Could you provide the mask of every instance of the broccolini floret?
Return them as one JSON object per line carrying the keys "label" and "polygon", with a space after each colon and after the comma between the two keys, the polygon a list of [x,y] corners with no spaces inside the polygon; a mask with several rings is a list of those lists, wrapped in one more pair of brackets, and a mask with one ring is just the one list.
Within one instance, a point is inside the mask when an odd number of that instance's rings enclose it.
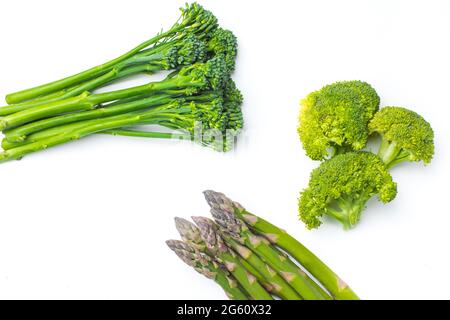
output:
{"label": "broccolini floret", "polygon": [[238,45],[237,43],[237,39],[231,31],[223,29],[219,27],[220,28],[215,29],[210,40],[208,42],[208,51],[213,55],[223,55],[226,62],[227,67],[230,72],[234,71]]}
{"label": "broccolini floret", "polygon": [[377,155],[367,152],[352,152],[338,155],[323,163],[311,173],[309,185],[300,195],[299,204],[300,219],[305,223],[309,230],[321,226],[323,216],[328,216],[338,220],[347,229],[357,224],[368,200],[373,196],[378,195],[379,200],[385,203],[389,202],[395,198],[397,191],[396,185],[386,167]]}
{"label": "broccolini floret", "polygon": [[434,133],[429,123],[422,117],[413,111],[400,107],[385,107],[375,114],[369,125],[370,133],[378,133],[382,139],[378,154],[386,164],[390,168],[402,162],[409,161],[423,161],[426,165],[431,161],[434,154]]}
{"label": "broccolini floret", "polygon": [[379,97],[375,90],[367,83],[360,81],[341,81],[326,86],[319,90],[311,93],[301,101],[301,106],[298,131],[302,143],[307,155],[314,160],[322,160],[343,152],[360,150],[365,147],[369,132],[367,126],[369,121],[378,109],[380,101]]}

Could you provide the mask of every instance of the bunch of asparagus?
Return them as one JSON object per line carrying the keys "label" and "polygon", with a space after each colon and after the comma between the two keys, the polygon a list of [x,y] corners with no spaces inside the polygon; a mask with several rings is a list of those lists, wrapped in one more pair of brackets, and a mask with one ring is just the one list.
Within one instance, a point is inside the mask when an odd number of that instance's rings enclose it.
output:
{"label": "bunch of asparagus", "polygon": [[224,194],[212,191],[205,191],[204,195],[211,208],[211,212],[214,220],[203,217],[193,217],[195,224],[181,218],[175,218],[176,227],[181,236],[182,240],[168,240],[167,244],[183,261],[208,278],[212,279],[220,285],[230,299],[243,300],[251,299],[260,300],[269,300],[275,298],[286,300],[355,300],[359,298],[345,282],[340,279],[336,274],[309,250],[283,230],[247,211],[239,204],[227,198]]}
{"label": "bunch of asparagus", "polygon": [[[0,153],[0,162],[20,158],[30,153],[81,138],[96,133],[154,138],[172,138],[192,140],[220,151],[232,150],[235,137],[243,125],[241,109],[242,96],[230,76],[234,70],[237,51],[237,41],[232,32],[220,28],[214,15],[196,3],[181,8],[181,16],[169,30],[160,33],[119,57],[110,61],[72,76],[36,87],[7,95],[8,106],[0,107],[0,129],[4,134],[2,145],[4,151]],[[96,89],[137,74],[152,74],[164,70],[172,71],[165,79],[126,89],[96,93]],[[156,132],[142,129],[136,126],[151,124],[167,128],[171,132]]]}

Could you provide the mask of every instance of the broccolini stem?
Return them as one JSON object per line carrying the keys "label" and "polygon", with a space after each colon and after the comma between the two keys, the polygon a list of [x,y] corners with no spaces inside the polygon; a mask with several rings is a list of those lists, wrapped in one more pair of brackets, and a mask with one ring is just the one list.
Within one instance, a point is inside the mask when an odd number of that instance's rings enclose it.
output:
{"label": "broccolini stem", "polygon": [[54,135],[21,146],[6,150],[0,154],[0,162],[3,162],[15,159],[20,159],[27,154],[43,150],[51,147],[82,138],[86,136],[100,131],[123,127],[137,125],[143,122],[147,124],[158,124],[162,121],[164,121],[171,117],[175,117],[177,115],[171,114],[166,115],[154,112],[151,110],[146,112],[125,114],[106,118],[86,121],[77,123],[74,125],[72,130],[67,130],[70,125],[55,128]]}
{"label": "broccolini stem", "polygon": [[179,135],[172,133],[158,132],[144,131],[128,129],[111,129],[113,130],[108,130],[101,132],[99,132],[99,134],[103,134],[116,135],[122,136],[141,137],[150,138],[167,139],[171,139],[175,138],[182,139],[186,138],[188,136],[183,135]]}
{"label": "broccolini stem", "polygon": [[[163,94],[146,98],[112,106],[103,107],[93,110],[82,112],[63,115],[58,116],[29,123],[19,127],[6,131],[5,136],[8,141],[13,143],[24,141],[28,135],[50,128],[59,126],[75,122],[105,117],[135,111],[168,103],[176,96]],[[35,141],[40,138],[38,137],[32,137],[27,141]]]}
{"label": "broccolini stem", "polygon": [[12,114],[35,106],[42,105],[59,100],[64,95],[69,91],[75,89],[80,86],[76,86],[68,88],[44,96],[40,96],[32,100],[16,104],[4,106],[0,107],[0,116],[4,116]]}
{"label": "broccolini stem", "polygon": [[36,97],[57,91],[99,76],[111,70],[113,66],[129,58],[143,49],[151,45],[156,43],[160,40],[183,29],[183,26],[179,25],[175,25],[173,28],[154,37],[142,43],[133,49],[117,58],[110,61],[69,77],[32,88],[13,93],[6,96],[6,100],[9,104],[16,103],[32,99]]}
{"label": "broccolini stem", "polygon": [[200,82],[191,81],[191,77],[187,76],[181,76],[176,78],[163,80],[164,81],[154,82],[130,88],[103,93],[89,95],[87,92],[75,98],[70,98],[58,101],[28,109],[3,117],[0,121],[0,130],[12,128],[33,121],[61,114],[76,111],[80,111],[93,109],[97,105],[101,103],[122,99],[149,93],[184,87],[198,87],[204,84]]}
{"label": "broccolini stem", "polygon": [[3,117],[0,121],[0,129],[2,130],[15,127],[25,123],[44,118],[53,116],[56,113],[66,113],[70,112],[92,110],[96,104],[88,100],[89,94],[85,92],[79,96],[59,101],[51,102]]}
{"label": "broccolini stem", "polygon": [[358,297],[346,283],[312,252],[285,231],[265,220],[247,211],[239,204],[231,200],[224,195],[220,193],[209,190],[204,192],[208,204],[213,208],[220,208],[232,212],[242,219],[256,232],[262,235],[272,243],[280,247],[298,261],[307,270],[338,300],[358,300]]}

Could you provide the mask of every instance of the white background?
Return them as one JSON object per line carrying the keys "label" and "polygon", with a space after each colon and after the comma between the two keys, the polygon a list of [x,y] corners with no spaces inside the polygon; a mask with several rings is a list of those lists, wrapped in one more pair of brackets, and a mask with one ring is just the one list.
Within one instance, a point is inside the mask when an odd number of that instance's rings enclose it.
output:
{"label": "white background", "polygon": [[[363,299],[450,298],[450,257],[448,253],[450,217],[448,208],[449,150],[450,1],[241,1],[200,1],[216,14],[222,26],[232,29],[238,37],[240,48],[235,79],[245,96],[246,130],[236,151],[225,155],[184,142],[149,140],[123,137],[95,136],[26,157],[22,160],[0,165],[0,298],[53,298],[224,299],[220,288],[182,263],[165,245],[164,240],[178,237],[173,224],[173,216],[210,215],[201,191],[209,188],[224,192],[254,212],[285,228],[318,255],[349,283]],[[431,165],[407,164],[394,169],[393,174],[399,188],[397,199],[386,206],[371,200],[358,227],[345,233],[338,224],[329,221],[316,231],[307,231],[297,217],[298,192],[307,185],[309,172],[318,164],[304,155],[296,131],[299,99],[330,81],[360,79],[371,83],[381,96],[382,105],[401,105],[419,112],[432,124],[436,135],[436,155]],[[152,36],[175,21],[183,1],[83,1],[16,1],[0,1],[0,96],[65,76],[113,58]]]}

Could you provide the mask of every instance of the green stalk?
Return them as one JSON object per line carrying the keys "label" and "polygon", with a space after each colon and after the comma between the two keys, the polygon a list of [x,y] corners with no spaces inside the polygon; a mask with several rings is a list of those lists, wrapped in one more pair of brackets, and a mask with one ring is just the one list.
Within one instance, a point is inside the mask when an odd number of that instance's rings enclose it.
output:
{"label": "green stalk", "polygon": [[239,204],[231,200],[224,195],[213,191],[205,191],[205,196],[210,206],[214,208],[220,208],[233,213],[237,216],[245,221],[254,231],[263,236],[271,242],[281,248],[293,257],[304,267],[332,294],[335,299],[342,300],[358,300],[359,298],[345,282],[337,275],[323,262],[315,255],[298,241],[283,230],[279,228],[267,221],[247,211]]}
{"label": "green stalk", "polygon": [[224,264],[227,269],[237,280],[252,298],[256,300],[273,300],[272,296],[265,290],[257,280],[256,277],[249,273],[240,263],[234,252],[229,250],[229,249],[225,244],[223,240],[217,232],[214,222],[206,218],[200,217],[192,217],[200,230],[201,235],[209,251],[212,252],[217,259]]}
{"label": "green stalk", "polygon": [[176,138],[181,140],[186,139],[187,135],[178,134],[162,132],[158,132],[144,131],[128,129],[113,129],[111,130],[110,130],[99,132],[99,134],[117,135],[121,136],[140,137],[150,138],[165,139],[171,139]]}
{"label": "green stalk", "polygon": [[156,36],[146,41],[124,54],[110,61],[69,77],[32,88],[7,95],[6,99],[9,104],[16,103],[28,100],[60,90],[94,78],[102,75],[110,71],[113,67],[152,45],[156,45],[176,36],[180,38],[191,32],[202,38],[206,36],[208,32],[217,26],[217,19],[208,11],[203,9],[200,5],[194,3],[180,10],[182,11],[181,22],[176,22],[167,32],[162,32]]}
{"label": "green stalk", "polygon": [[89,95],[88,93],[84,93],[76,97],[70,98],[64,100],[47,103],[43,105],[35,107],[19,112],[6,116],[0,119],[0,129],[2,130],[10,128],[29,122],[54,115],[56,112],[61,114],[70,112],[92,110],[96,105],[88,99]]}
{"label": "green stalk", "polygon": [[410,161],[410,154],[399,147],[397,143],[388,141],[382,137],[382,141],[378,152],[378,156],[382,159],[388,169],[391,169],[398,164],[406,161]]}
{"label": "green stalk", "polygon": [[346,230],[353,228],[359,221],[363,210],[369,198],[361,196],[358,198],[354,198],[343,196],[337,200],[337,205],[338,209],[333,208],[329,206],[326,208],[327,214],[333,217],[337,220],[341,222]]}
{"label": "green stalk", "polygon": [[32,100],[20,103],[0,107],[0,116],[4,116],[12,114],[29,108],[60,100],[63,95],[64,95],[69,91],[78,87],[77,86],[70,88],[66,89],[43,96],[38,97]]}
{"label": "green stalk", "polygon": [[172,30],[162,33],[155,37],[142,43],[138,46],[126,53],[106,63],[97,66],[77,74],[52,82],[32,88],[6,95],[6,100],[9,104],[22,102],[42,95],[51,93],[94,78],[102,75],[108,72],[117,64],[131,57],[141,50],[157,42],[163,38],[177,32],[183,28],[181,26],[177,26]]}
{"label": "green stalk", "polygon": [[239,286],[234,278],[227,272],[219,264],[206,254],[200,252],[194,247],[181,241],[173,240],[168,240],[166,242],[170,249],[174,251],[180,259],[190,266],[194,268],[197,272],[214,281],[220,285],[230,299],[237,300],[248,300],[248,296],[246,294]]}
{"label": "green stalk", "polygon": [[189,76],[181,76],[174,79],[168,79],[157,82],[153,82],[143,85],[125,89],[109,92],[90,95],[85,93],[75,98],[70,98],[35,107],[25,110],[3,117],[0,121],[0,130],[4,130],[37,120],[65,113],[92,109],[98,104],[140,95],[148,93],[162,91],[170,89],[177,89],[184,86],[189,87],[198,87],[204,84],[200,82],[193,82]]}
{"label": "green stalk", "polygon": [[251,274],[255,277],[260,284],[265,288],[268,293],[277,295],[274,291],[274,287],[268,282],[267,281],[260,272],[256,269],[244,259],[243,258],[238,256],[239,263]]}
{"label": "green stalk", "polygon": [[60,91],[25,102],[6,106],[0,107],[0,116],[6,116],[11,114],[57,101],[76,96],[84,92],[90,92],[93,90],[98,89],[106,85],[129,76],[141,73],[153,73],[160,70],[161,67],[150,64],[145,64],[141,65],[135,65],[124,67],[123,69],[115,68],[101,76],[68,89],[64,89]]}
{"label": "green stalk", "polygon": [[322,295],[322,292],[315,287],[310,285],[310,282],[306,280],[308,276],[284,255],[273,249],[269,243],[265,238],[253,234],[247,227],[244,222],[236,218],[233,213],[230,213],[224,210],[212,208],[211,212],[216,222],[223,232],[227,234],[240,243],[250,249],[281,275],[297,292],[300,296],[306,300],[324,300],[328,298]]}
{"label": "green stalk", "polygon": [[288,300],[302,300],[302,298],[281,276],[262,260],[249,249],[247,247],[243,246],[234,240],[230,236],[223,235],[223,237],[228,246],[236,252],[251,266],[263,277],[263,282],[267,282],[272,289],[271,291],[283,299]]}
{"label": "green stalk", "polygon": [[173,114],[156,113],[151,110],[145,112],[125,114],[106,118],[87,121],[84,123],[76,123],[72,130],[66,130],[69,128],[57,127],[54,135],[47,138],[44,138],[28,144],[10,149],[0,153],[0,162],[3,162],[15,159],[20,159],[27,154],[47,149],[51,147],[82,138],[88,135],[105,130],[141,124],[141,123],[152,124],[157,124],[161,121],[167,120],[168,117],[177,117]]}
{"label": "green stalk", "polygon": [[[203,240],[199,228],[189,221],[185,219],[176,217],[175,222],[176,227],[183,241],[195,247],[199,251],[207,254],[212,257],[214,257],[214,253],[210,252],[207,247],[206,243]],[[273,288],[265,279],[262,274],[251,265],[244,259],[238,257],[239,261],[244,268],[253,275],[257,278],[257,279],[264,287],[268,292],[272,292]]]}
{"label": "green stalk", "polygon": [[126,103],[98,108],[94,110],[62,115],[37,121],[29,123],[19,127],[6,131],[5,136],[8,141],[14,143],[25,141],[25,139],[29,136],[28,142],[37,140],[40,138],[32,137],[32,134],[43,130],[68,124],[92,119],[96,119],[140,110],[141,109],[153,107],[171,102],[175,97],[163,94],[162,95],[152,96],[141,100],[137,100]]}

